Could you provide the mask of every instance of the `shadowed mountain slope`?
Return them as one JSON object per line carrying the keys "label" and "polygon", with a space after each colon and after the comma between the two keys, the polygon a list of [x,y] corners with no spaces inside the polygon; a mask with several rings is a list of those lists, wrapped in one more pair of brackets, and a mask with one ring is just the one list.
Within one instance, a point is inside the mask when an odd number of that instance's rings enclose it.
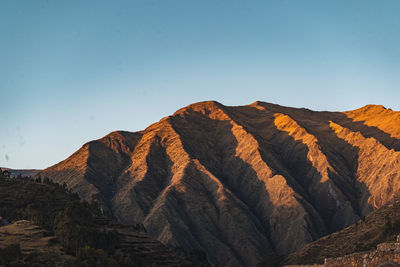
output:
{"label": "shadowed mountain slope", "polygon": [[248,106],[228,107],[216,102],[201,102],[186,107],[137,133],[114,132],[99,140],[87,143],[67,159],[41,172],[41,176],[47,176],[60,183],[65,183],[83,198],[90,200],[95,193],[103,203],[120,221],[130,223],[144,223],[149,234],[171,247],[182,246],[189,250],[199,248],[206,251],[209,261],[232,265],[254,265],[267,253],[288,254],[329,233],[342,229],[393,199],[400,189],[400,122],[400,113],[377,106],[367,106],[351,112],[316,112],[306,109],[291,108],[262,102],[256,102]]}

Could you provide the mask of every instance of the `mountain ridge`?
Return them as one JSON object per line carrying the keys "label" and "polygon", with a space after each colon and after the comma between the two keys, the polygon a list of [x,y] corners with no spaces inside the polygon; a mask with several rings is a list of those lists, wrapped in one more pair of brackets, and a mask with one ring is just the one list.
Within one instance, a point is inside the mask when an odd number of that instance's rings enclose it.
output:
{"label": "mountain ridge", "polygon": [[41,175],[50,177],[60,183],[64,183],[86,200],[97,194],[102,203],[122,221],[144,223],[149,234],[171,247],[180,246],[191,249],[200,248],[207,252],[211,262],[228,264],[253,265],[267,253],[289,254],[322,236],[344,228],[388,202],[400,190],[399,173],[400,124],[390,123],[400,121],[400,113],[372,104],[359,109],[344,112],[314,111],[302,108],[293,108],[257,101],[249,105],[230,107],[214,101],[206,101],[187,106],[151,125],[142,131],[133,133],[122,131],[113,132],[101,139],[89,142],[67,159],[43,171]]}

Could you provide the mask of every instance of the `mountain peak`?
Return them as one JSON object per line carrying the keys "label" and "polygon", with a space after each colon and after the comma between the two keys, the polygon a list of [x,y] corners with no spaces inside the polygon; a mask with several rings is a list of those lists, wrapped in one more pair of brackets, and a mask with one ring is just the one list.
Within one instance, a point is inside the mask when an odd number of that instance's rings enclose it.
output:
{"label": "mountain peak", "polygon": [[[382,112],[388,110],[385,106],[381,105],[372,104],[368,104],[364,106],[355,110],[352,111],[354,112],[363,113],[367,113]],[[389,110],[391,110],[390,108]]]}
{"label": "mountain peak", "polygon": [[189,110],[199,110],[210,109],[214,109],[219,108],[224,106],[220,103],[216,101],[203,101],[201,102],[197,102],[189,105],[178,110],[174,113],[174,115],[178,114],[183,113]]}
{"label": "mountain peak", "polygon": [[388,202],[400,191],[400,119],[397,113],[387,111],[383,106],[369,105],[352,112],[316,112],[301,108],[292,108],[259,101],[243,106],[225,106],[215,101],[204,101],[187,106],[140,132],[134,133],[118,131],[91,143],[57,165],[44,170],[42,175],[66,185],[85,199],[90,200],[92,194],[98,194],[101,203],[116,215],[120,221],[128,223],[143,223],[151,236],[172,247],[180,245],[189,250],[200,248],[206,252],[210,262],[226,265],[256,265],[265,253],[287,254],[324,235],[344,228]]}

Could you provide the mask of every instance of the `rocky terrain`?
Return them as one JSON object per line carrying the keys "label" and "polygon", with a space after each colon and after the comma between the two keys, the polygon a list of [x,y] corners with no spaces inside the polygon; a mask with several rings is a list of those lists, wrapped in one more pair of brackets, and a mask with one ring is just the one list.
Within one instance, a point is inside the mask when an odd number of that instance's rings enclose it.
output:
{"label": "rocky terrain", "polygon": [[[397,234],[400,233],[400,201],[397,197],[396,200],[387,204],[368,215],[349,227],[321,238],[307,245],[295,252],[289,255],[283,262],[285,264],[323,264],[325,259],[329,258],[331,259],[345,256],[354,253],[361,253],[360,255],[368,251],[374,250],[378,244],[385,242],[389,242],[396,239]],[[348,266],[344,264],[340,266]]]}
{"label": "rocky terrain", "polygon": [[41,177],[48,177],[59,183],[64,183],[83,198],[89,200],[94,196],[122,222],[144,224],[149,234],[170,247],[183,246],[188,250],[200,248],[206,252],[210,262],[228,265],[243,265],[254,266],[266,253],[288,254],[325,235],[344,228],[389,202],[398,194],[400,187],[400,113],[380,106],[371,105],[349,112],[317,112],[306,109],[291,108],[262,102],[256,102],[248,106],[228,107],[216,102],[201,102],[184,108],[139,132],[114,132],[101,139],[89,142],[67,159],[41,172]]}

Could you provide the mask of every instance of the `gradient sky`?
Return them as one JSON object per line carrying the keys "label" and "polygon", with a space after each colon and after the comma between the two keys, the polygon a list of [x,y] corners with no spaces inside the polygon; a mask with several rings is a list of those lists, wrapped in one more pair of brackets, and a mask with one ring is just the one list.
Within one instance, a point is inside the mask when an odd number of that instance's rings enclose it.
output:
{"label": "gradient sky", "polygon": [[165,0],[129,1],[47,0],[0,0],[0,165],[15,168],[45,168],[64,159],[88,141],[99,138],[114,130],[138,131],[191,103],[206,100],[216,100],[226,105],[246,105],[258,100],[296,107],[305,107],[316,110],[351,110],[373,102],[400,111],[400,0],[378,0],[371,1],[331,0],[229,1],[215,0],[183,1]]}

